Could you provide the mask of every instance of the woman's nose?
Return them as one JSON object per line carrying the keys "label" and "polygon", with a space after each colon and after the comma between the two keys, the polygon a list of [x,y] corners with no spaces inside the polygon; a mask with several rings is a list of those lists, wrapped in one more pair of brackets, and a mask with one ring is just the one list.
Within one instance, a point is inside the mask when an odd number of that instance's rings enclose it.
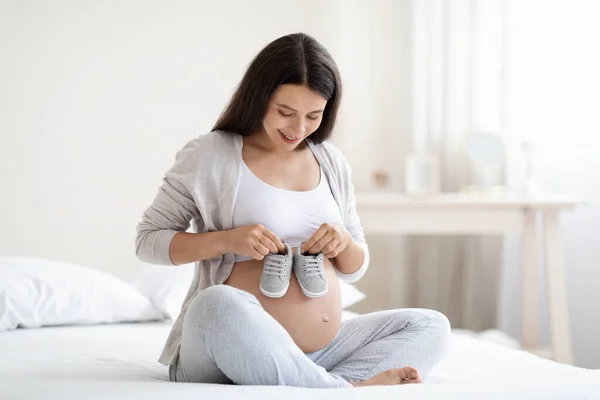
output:
{"label": "woman's nose", "polygon": [[304,135],[306,131],[306,127],[304,123],[301,121],[296,121],[292,127],[294,134],[300,135]]}

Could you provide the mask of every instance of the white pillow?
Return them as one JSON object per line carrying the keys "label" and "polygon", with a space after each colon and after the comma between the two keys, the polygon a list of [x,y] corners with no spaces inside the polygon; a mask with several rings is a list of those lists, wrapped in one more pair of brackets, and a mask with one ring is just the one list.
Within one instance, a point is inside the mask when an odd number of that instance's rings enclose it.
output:
{"label": "white pillow", "polygon": [[340,286],[341,296],[342,308],[345,309],[363,300],[367,296],[352,284],[340,279],[339,282]]}
{"label": "white pillow", "polygon": [[141,272],[135,279],[128,281],[138,292],[147,297],[157,310],[159,310],[165,318],[175,320],[178,316],[194,276],[195,264],[190,264],[175,266],[158,266],[149,264],[145,266],[146,271]]}
{"label": "white pillow", "polygon": [[[172,267],[148,265],[145,271],[138,275],[135,279],[130,281],[133,287],[148,298],[156,308],[162,312],[166,318],[174,320],[178,317],[185,298],[193,279],[195,264],[184,265]],[[342,308],[346,308],[364,299],[366,296],[353,285],[342,280],[339,280],[342,302]]]}
{"label": "white pillow", "polygon": [[115,277],[97,270],[77,265],[31,257],[0,257],[0,332],[21,327],[28,328],[37,328],[43,326],[83,324],[96,324],[155,320],[164,318],[147,299],[126,283]]}

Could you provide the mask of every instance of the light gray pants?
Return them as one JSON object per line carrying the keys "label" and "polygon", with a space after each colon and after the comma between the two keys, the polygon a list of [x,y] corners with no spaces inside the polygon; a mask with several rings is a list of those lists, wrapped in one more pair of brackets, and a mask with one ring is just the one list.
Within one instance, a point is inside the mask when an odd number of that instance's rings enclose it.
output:
{"label": "light gray pants", "polygon": [[170,380],[181,382],[228,383],[251,385],[283,385],[316,388],[334,388],[351,387],[348,381],[363,381],[389,369],[407,366],[417,367],[423,378],[446,354],[450,332],[450,324],[444,315],[436,311],[420,309],[403,309],[375,312],[344,321],[336,337],[326,348],[312,353],[303,353],[284,328],[264,310],[253,294],[225,285],[215,285],[204,290],[191,302],[185,315],[179,357],[175,366],[170,367]]}

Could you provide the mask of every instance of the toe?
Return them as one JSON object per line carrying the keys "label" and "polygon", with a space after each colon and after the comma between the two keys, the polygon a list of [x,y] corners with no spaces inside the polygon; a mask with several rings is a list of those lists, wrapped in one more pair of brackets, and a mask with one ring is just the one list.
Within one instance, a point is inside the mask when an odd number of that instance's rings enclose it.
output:
{"label": "toe", "polygon": [[417,369],[413,367],[405,367],[406,374],[406,378],[412,379],[416,379],[419,378],[419,373]]}

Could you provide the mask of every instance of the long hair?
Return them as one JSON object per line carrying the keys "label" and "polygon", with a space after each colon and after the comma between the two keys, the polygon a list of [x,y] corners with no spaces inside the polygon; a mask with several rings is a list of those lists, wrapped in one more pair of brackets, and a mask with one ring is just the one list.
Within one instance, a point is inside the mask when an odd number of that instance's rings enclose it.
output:
{"label": "long hair", "polygon": [[327,100],[319,128],[311,136],[311,142],[321,143],[330,137],[334,126],[341,98],[342,89],[340,76],[336,63],[326,49],[315,38],[303,33],[295,33],[278,38],[261,50],[251,63],[227,106],[219,118],[212,130],[221,130],[246,136],[260,129],[272,93],[282,84],[304,84]]}

